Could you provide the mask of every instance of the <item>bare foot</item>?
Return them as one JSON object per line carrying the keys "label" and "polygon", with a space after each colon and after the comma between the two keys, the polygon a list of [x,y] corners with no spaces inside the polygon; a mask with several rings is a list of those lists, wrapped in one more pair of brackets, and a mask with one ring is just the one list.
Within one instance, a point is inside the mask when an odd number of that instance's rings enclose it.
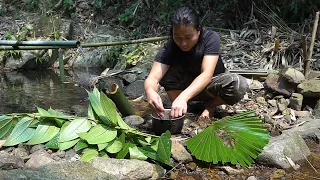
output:
{"label": "bare foot", "polygon": [[213,117],[215,109],[216,108],[206,108],[202,113],[200,116],[200,118],[209,118]]}

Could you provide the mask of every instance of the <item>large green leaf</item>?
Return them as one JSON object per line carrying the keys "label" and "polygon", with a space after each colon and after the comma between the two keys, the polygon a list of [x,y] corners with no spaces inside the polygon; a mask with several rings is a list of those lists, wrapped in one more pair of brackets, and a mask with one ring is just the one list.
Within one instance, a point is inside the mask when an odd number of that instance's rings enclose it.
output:
{"label": "large green leaf", "polygon": [[71,141],[59,142],[59,150],[65,150],[70,148],[77,144],[79,142],[80,138],[72,140]]}
{"label": "large green leaf", "polygon": [[207,128],[197,135],[190,139],[186,143],[187,147],[196,158],[203,161],[217,163],[220,161],[223,163],[231,162],[233,165],[238,163],[242,166],[250,165],[268,143],[270,136],[266,128],[260,119],[253,115],[256,112],[252,111],[249,111],[244,113],[240,114],[215,122]]}
{"label": "large green leaf", "polygon": [[99,124],[91,128],[89,132],[85,134],[84,133],[78,134],[81,138],[86,140],[89,144],[100,144],[109,142],[115,139],[117,135],[117,130],[111,127],[104,125]]}
{"label": "large green leaf", "polygon": [[80,140],[76,145],[75,147],[75,151],[78,151],[87,147],[88,147],[88,145],[84,140]]}
{"label": "large green leaf", "polygon": [[143,154],[137,147],[138,146],[133,146],[135,147],[129,147],[130,159],[133,159],[146,160],[148,157]]}
{"label": "large green leaf", "polygon": [[33,135],[35,131],[35,129],[28,127],[34,123],[34,119],[29,117],[25,117],[21,119],[20,120],[14,128],[3,146],[11,146],[16,145],[23,142],[28,141]]}
{"label": "large green leaf", "polygon": [[96,149],[89,149],[87,150],[86,150],[82,156],[81,155],[80,161],[89,162],[95,157],[96,157],[100,154],[99,153]]}
{"label": "large green leaf", "polygon": [[171,133],[168,131],[167,131],[161,135],[159,139],[158,146],[157,154],[156,155],[156,159],[159,161],[164,163],[168,165],[171,165],[170,160],[172,146],[172,142],[170,138],[171,138]]}
{"label": "large green leaf", "polygon": [[108,143],[104,143],[100,144],[97,144],[98,148],[98,151],[102,151],[104,149],[108,146]]}
{"label": "large green leaf", "polygon": [[119,115],[117,111],[116,110],[115,104],[114,104],[112,100],[107,97],[104,93],[100,93],[100,99],[102,108],[104,112],[104,114],[112,123],[112,124],[116,125],[119,123],[117,122],[120,116]]}
{"label": "large green leaf", "polygon": [[129,148],[131,148],[137,145],[130,143],[125,143],[123,147],[119,153],[118,153],[116,157],[117,159],[121,159],[125,158],[129,151]]}
{"label": "large green leaf", "polygon": [[59,133],[54,137],[50,140],[50,141],[45,144],[46,149],[47,148],[54,149],[59,149],[59,141],[60,133]]}
{"label": "large green leaf", "polygon": [[114,140],[108,144],[109,145],[105,148],[107,152],[112,153],[116,153],[120,151],[122,149],[123,145],[119,140],[116,139]]}
{"label": "large green leaf", "polygon": [[6,135],[10,130],[12,126],[13,122],[13,117],[4,115],[3,115],[1,116],[0,117],[0,139]]}
{"label": "large green leaf", "polygon": [[87,132],[91,127],[90,121],[84,118],[77,118],[71,121],[71,122],[66,128],[62,128],[61,131],[59,142],[65,142],[73,140],[79,137],[77,133]]}
{"label": "large green leaf", "polygon": [[53,123],[47,122],[41,122],[36,129],[35,133],[34,134],[31,139],[27,142],[27,144],[32,145],[37,144],[44,143],[50,140],[58,134],[60,130],[61,129],[57,127],[52,124]]}
{"label": "large green leaf", "polygon": [[93,91],[94,92],[88,92],[89,99],[90,101],[90,105],[94,111],[95,115],[96,113],[97,115],[102,122],[108,125],[110,125],[112,123],[106,116],[100,100],[100,93],[95,87]]}

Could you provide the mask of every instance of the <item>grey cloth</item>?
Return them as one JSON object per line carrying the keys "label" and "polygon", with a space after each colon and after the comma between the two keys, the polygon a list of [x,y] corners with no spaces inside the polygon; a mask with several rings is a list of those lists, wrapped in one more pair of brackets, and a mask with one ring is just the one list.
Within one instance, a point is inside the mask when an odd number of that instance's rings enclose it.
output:
{"label": "grey cloth", "polygon": [[[232,105],[240,101],[244,96],[248,88],[248,85],[246,80],[243,76],[227,72],[221,73],[213,77],[212,77],[211,81],[207,87],[201,92],[190,100],[203,101],[208,101],[214,97],[219,96],[227,104]],[[175,68],[170,68],[160,82],[160,85],[164,87],[166,91],[177,90],[183,90],[187,88],[192,82],[196,77],[192,77],[186,72],[181,69],[183,68],[173,67]]]}

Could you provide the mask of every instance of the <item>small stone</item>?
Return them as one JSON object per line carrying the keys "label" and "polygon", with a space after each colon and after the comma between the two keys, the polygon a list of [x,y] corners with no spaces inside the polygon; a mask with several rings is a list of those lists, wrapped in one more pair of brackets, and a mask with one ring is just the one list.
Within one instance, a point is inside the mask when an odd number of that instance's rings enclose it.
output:
{"label": "small stone", "polygon": [[188,169],[193,171],[196,170],[197,166],[198,165],[194,162],[191,162],[187,164],[186,167]]}
{"label": "small stone", "polygon": [[227,173],[229,175],[235,175],[242,174],[244,171],[244,169],[235,169],[229,166],[223,166],[219,169],[221,169]]}
{"label": "small stone", "polygon": [[43,155],[32,155],[28,161],[26,162],[25,166],[28,168],[37,168],[41,166],[46,165],[52,162],[53,162],[55,161],[51,158]]}
{"label": "small stone", "polygon": [[40,144],[36,145],[34,145],[30,150],[30,154],[32,154],[37,151],[40,150],[44,150],[44,145]]}
{"label": "small stone", "polygon": [[176,161],[181,162],[189,162],[193,160],[191,154],[187,151],[183,145],[177,142],[174,142],[173,140],[172,145],[172,151],[171,149],[172,156]]}
{"label": "small stone", "polygon": [[280,179],[286,175],[284,174],[286,174],[284,170],[280,169],[277,169],[274,173],[269,176],[271,179]]}
{"label": "small stone", "polygon": [[13,150],[12,153],[14,155],[18,157],[23,157],[21,158],[26,157],[28,156],[27,150],[24,148],[17,148]]}
{"label": "small stone", "polygon": [[170,179],[177,179],[178,177],[178,172],[172,171],[170,173]]}
{"label": "small stone", "polygon": [[246,179],[248,180],[256,180],[258,179],[254,176],[251,176]]}
{"label": "small stone", "polygon": [[256,100],[256,102],[263,105],[267,105],[267,103],[264,97],[257,97]]}
{"label": "small stone", "polygon": [[270,100],[268,100],[268,103],[273,107],[277,107],[277,101],[274,99]]}
{"label": "small stone", "polygon": [[290,100],[289,105],[290,108],[298,111],[301,111],[302,107],[303,99],[303,95],[298,93],[293,93],[289,100]]}

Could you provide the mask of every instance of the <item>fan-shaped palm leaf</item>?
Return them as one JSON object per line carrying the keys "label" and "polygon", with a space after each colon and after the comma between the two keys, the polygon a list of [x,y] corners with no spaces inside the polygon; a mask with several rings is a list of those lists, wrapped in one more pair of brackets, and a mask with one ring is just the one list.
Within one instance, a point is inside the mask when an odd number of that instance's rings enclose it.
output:
{"label": "fan-shaped palm leaf", "polygon": [[213,123],[207,128],[197,135],[190,139],[186,143],[187,147],[196,158],[203,161],[217,163],[221,160],[221,163],[231,162],[233,165],[238,163],[243,166],[250,165],[268,143],[270,137],[269,133],[260,118],[259,118],[254,115],[255,111],[249,111],[244,113],[227,118]]}

